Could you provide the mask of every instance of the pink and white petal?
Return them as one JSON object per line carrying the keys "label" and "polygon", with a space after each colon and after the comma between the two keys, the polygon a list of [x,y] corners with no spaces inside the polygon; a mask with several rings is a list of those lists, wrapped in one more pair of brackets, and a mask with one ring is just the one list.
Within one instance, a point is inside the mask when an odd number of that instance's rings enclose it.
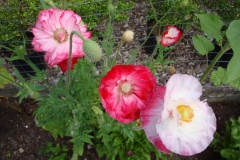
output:
{"label": "pink and white petal", "polygon": [[[165,99],[166,101],[171,100],[178,100],[181,98],[177,98],[180,96],[182,98],[181,94],[187,93],[188,96],[185,98],[189,98],[192,100],[198,100],[200,97],[202,93],[202,87],[198,79],[192,76],[185,74],[175,74],[171,76],[166,85],[166,90]],[[178,91],[182,91],[183,92],[178,92]],[[175,99],[172,99],[173,98]]]}
{"label": "pink and white petal", "polygon": [[161,120],[161,114],[163,110],[163,100],[165,89],[163,86],[158,86],[155,93],[153,94],[152,98],[148,101],[147,106],[147,108],[143,110],[141,110],[140,114],[142,125],[147,137],[152,144],[159,150],[162,152],[169,153],[171,152],[165,147],[165,146],[160,138],[158,133],[157,132],[156,125],[159,120]]}
{"label": "pink and white petal", "polygon": [[75,25],[76,23],[76,19],[74,15],[76,14],[71,10],[64,10],[64,11],[61,15],[59,21],[62,27],[66,29],[68,32],[69,30],[68,31],[69,26],[71,29],[72,25]]}
{"label": "pink and white petal", "polygon": [[128,105],[127,109],[126,107],[125,110],[129,110],[129,105],[130,106],[132,106],[131,108],[141,109],[139,110],[146,108],[146,107],[145,103],[134,94],[132,94],[132,95],[124,97],[123,96],[123,100],[125,103],[127,107]]}
{"label": "pink and white petal", "polygon": [[55,50],[58,46],[59,45],[55,40],[51,39],[39,39],[35,41],[40,45],[40,49],[43,51],[50,52],[48,53],[53,52],[55,51]]}
{"label": "pink and white petal", "polygon": [[172,26],[168,28],[168,31],[166,35],[164,36],[170,38],[175,38],[179,37],[180,32],[181,32],[177,27],[173,26]]}
{"label": "pink and white petal", "polygon": [[163,47],[164,46],[168,46],[173,44],[177,42],[179,40],[171,38],[170,38],[163,36],[162,35],[161,41],[160,41]]}
{"label": "pink and white petal", "polygon": [[44,31],[41,29],[39,29],[35,27],[32,28],[32,33],[34,34],[34,38],[35,37],[38,39],[43,38],[44,39],[53,38],[54,34],[53,36],[54,33],[52,32],[48,32]]}
{"label": "pink and white petal", "polygon": [[49,14],[49,18],[47,19],[46,19],[48,23],[50,29],[51,28],[53,30],[55,30],[62,27],[59,20],[61,15],[64,11],[56,8],[52,8],[48,10],[46,10],[47,15],[48,14]]}
{"label": "pink and white petal", "polygon": [[213,139],[213,135],[216,130],[216,118],[211,108],[206,103],[199,101],[187,102],[185,104],[191,107],[194,112],[194,116],[191,122],[182,122],[184,121],[179,122],[179,117],[177,109],[173,111],[172,117],[170,116],[157,124],[157,130],[162,141],[165,146],[171,151],[178,154],[188,156],[196,154],[201,152],[206,149]]}

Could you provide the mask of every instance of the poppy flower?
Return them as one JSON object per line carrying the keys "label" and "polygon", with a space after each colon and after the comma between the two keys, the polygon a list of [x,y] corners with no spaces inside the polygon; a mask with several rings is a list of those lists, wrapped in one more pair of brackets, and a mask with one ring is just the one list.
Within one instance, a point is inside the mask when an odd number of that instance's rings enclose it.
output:
{"label": "poppy flower", "polygon": [[182,33],[178,28],[174,26],[169,25],[165,27],[167,28],[166,29],[163,33],[160,41],[163,46],[167,46],[171,45],[175,43],[181,38],[182,34]]}
{"label": "poppy flower", "polygon": [[146,101],[149,100],[153,92],[153,90],[156,86],[156,80],[154,76],[147,67],[140,65],[115,65],[106,75],[106,76],[101,79],[101,83],[99,87],[100,96],[102,104],[108,114],[113,118],[123,123],[129,123],[140,118],[140,110],[146,108]]}
{"label": "poppy flower", "polygon": [[167,153],[166,149],[177,154],[188,156],[196,154],[201,152],[206,149],[213,139],[213,135],[216,130],[216,118],[212,110],[205,101],[200,101],[200,97],[202,93],[202,88],[200,82],[195,78],[189,75],[181,74],[176,74],[171,77],[167,83],[164,98],[162,95],[158,97],[159,100],[151,101],[156,103],[150,103],[149,107],[142,111],[141,116],[144,130],[148,138],[159,150]]}
{"label": "poppy flower", "polygon": [[[32,43],[35,51],[41,52],[45,52],[44,59],[49,66],[59,65],[64,73],[66,66],[60,65],[65,61],[66,63],[69,56],[70,42],[70,34],[72,31],[76,31],[83,35],[87,39],[91,38],[91,33],[87,31],[87,26],[82,23],[81,17],[70,10],[62,10],[55,8],[50,8],[52,9],[42,10],[39,15],[36,24],[32,29],[34,36]],[[82,39],[75,35],[74,34],[72,42],[72,60],[75,62],[77,58],[83,57],[84,55],[83,49],[82,47],[83,43]],[[72,66],[73,69],[73,63]]]}

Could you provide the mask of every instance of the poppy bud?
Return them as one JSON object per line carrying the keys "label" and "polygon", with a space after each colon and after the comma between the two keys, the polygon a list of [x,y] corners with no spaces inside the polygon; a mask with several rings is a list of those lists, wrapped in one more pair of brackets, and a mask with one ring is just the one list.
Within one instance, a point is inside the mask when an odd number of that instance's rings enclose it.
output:
{"label": "poppy bud", "polygon": [[128,31],[125,31],[122,37],[122,40],[125,42],[131,42],[134,37],[134,32],[130,30],[126,30]]}
{"label": "poppy bud", "polygon": [[102,50],[98,43],[94,42],[96,41],[89,40],[85,40],[83,44],[83,48],[85,55],[85,56],[88,60],[92,62],[96,62],[100,60],[102,57]]}

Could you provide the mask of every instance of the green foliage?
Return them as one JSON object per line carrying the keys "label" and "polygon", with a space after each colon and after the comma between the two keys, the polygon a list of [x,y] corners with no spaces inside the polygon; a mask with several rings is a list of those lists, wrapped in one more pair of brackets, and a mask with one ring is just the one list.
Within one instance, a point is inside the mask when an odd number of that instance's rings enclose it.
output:
{"label": "green foliage", "polygon": [[217,42],[220,42],[223,38],[220,32],[222,27],[223,27],[224,23],[222,21],[219,16],[212,14],[207,13],[205,14],[195,14],[195,15],[200,21],[201,28],[207,36],[211,37],[215,39],[216,39]]}
{"label": "green foliage", "polygon": [[21,33],[26,31],[29,27],[34,25],[35,24],[35,20],[41,8],[37,7],[39,6],[39,1],[37,0],[24,0],[20,1],[16,0],[13,0],[9,1],[1,2],[0,11],[1,12],[0,17],[0,23],[1,21],[0,29],[1,35],[0,33],[0,38],[2,42],[11,42],[11,44],[18,44],[17,40],[18,41],[21,40]]}
{"label": "green foliage", "polygon": [[[0,11],[1,12],[0,17],[0,23],[1,21],[0,29],[1,35],[0,33],[0,38],[3,43],[10,43],[16,45],[21,41],[21,34],[25,32],[35,25],[37,17],[39,13],[42,8],[47,8],[51,7],[42,1],[36,0],[21,0],[23,1],[15,0],[10,0],[12,1],[1,2]],[[52,1],[56,3],[56,7],[68,9],[72,9],[73,11],[81,16],[84,22],[88,25],[88,29],[92,30],[105,18],[106,18],[108,14],[107,9],[107,3],[103,1],[99,1],[91,0],[93,1],[81,0],[70,0],[62,4],[62,1]],[[115,9],[117,14],[114,14],[114,20],[120,21],[127,20],[126,13],[130,10],[133,5],[133,1],[120,0],[114,4]]]}
{"label": "green foliage", "polygon": [[194,35],[192,38],[194,45],[195,49],[202,55],[205,55],[214,49],[214,46],[211,41],[207,39],[207,38],[201,35]]}
{"label": "green foliage", "polygon": [[0,88],[4,88],[6,84],[10,84],[14,82],[15,81],[12,75],[4,68],[0,67]]}
{"label": "green foliage", "polygon": [[235,160],[240,159],[240,121],[240,117],[237,118],[239,119],[236,119],[230,118],[231,123],[227,122],[226,123],[226,127],[225,131],[219,134],[220,133],[215,133],[215,135],[214,139],[211,144],[214,148],[216,152],[220,153],[221,156],[226,159],[233,160],[233,159]]}
{"label": "green foliage", "polygon": [[233,20],[238,19],[239,19],[239,14],[240,10],[239,5],[240,7],[240,1],[236,0],[232,1],[226,0],[217,0],[219,1],[211,0],[200,0],[202,1],[196,0],[192,0],[196,3],[200,4],[206,8],[207,8],[207,11],[212,11],[216,13],[221,17],[224,22],[228,23]]}
{"label": "green foliage", "polygon": [[[66,136],[71,137],[71,141],[73,144],[73,150],[74,154],[81,155],[83,154],[84,148],[83,148],[85,143],[92,144],[92,135],[96,129],[97,122],[97,118],[100,112],[101,108],[99,105],[100,103],[98,92],[98,77],[92,78],[96,71],[95,65],[91,63],[84,59],[79,59],[78,64],[76,64],[72,72],[71,77],[71,86],[68,90],[65,83],[61,78],[54,88],[51,89],[49,94],[45,97],[41,97],[39,100],[39,104],[41,107],[37,109],[35,113],[37,125],[48,131],[50,131],[55,139],[59,136],[62,137]],[[96,109],[99,112],[96,115]]]}
{"label": "green foliage", "polygon": [[230,82],[232,81],[240,78],[240,63],[239,65],[240,57],[240,52],[239,48],[240,44],[240,29],[239,31],[240,25],[240,20],[235,20],[231,22],[226,32],[226,35],[234,52],[233,58],[231,60],[228,65],[227,71],[228,77],[228,82]]}
{"label": "green foliage", "polygon": [[[240,30],[239,32],[240,24],[240,20],[235,20],[230,23],[226,31],[222,31],[222,26],[223,28],[224,23],[220,18],[219,16],[212,14],[194,14],[199,18],[201,27],[205,34],[214,39],[217,41],[221,48],[221,49],[217,55],[209,66],[204,74],[201,79],[201,83],[202,82],[213,67],[223,54],[231,48],[233,49],[234,53],[234,54],[228,65],[226,70],[222,68],[218,68],[218,70],[213,72],[212,73],[211,78],[210,78],[213,83],[218,86],[222,84],[227,84],[238,89],[240,89],[240,63],[239,65],[240,57],[240,53],[239,49],[240,43],[239,36],[240,38]],[[201,36],[201,41],[203,38],[207,41],[206,42],[200,41],[196,41],[196,36],[194,36],[193,39],[195,49],[202,54],[205,54],[213,49],[213,44],[205,38],[206,37]],[[226,41],[224,38],[225,36],[227,39]],[[223,41],[224,42],[224,46],[222,46]],[[224,34],[225,32],[226,36]],[[196,35],[199,36],[201,35]]]}
{"label": "green foliage", "polygon": [[221,67],[217,67],[219,68],[217,70],[212,72],[210,78],[211,82],[213,82],[213,84],[217,86],[222,86],[220,85],[226,84],[230,86],[240,90],[240,78],[236,79],[232,81],[228,82],[228,78],[229,79],[227,74],[227,70]]}
{"label": "green foliage", "polygon": [[49,156],[48,160],[65,160],[68,156],[68,155],[67,151],[69,150],[67,146],[62,146],[62,147],[58,144],[57,143],[55,147],[52,142],[48,142],[46,148],[42,149],[39,149],[38,154],[41,155],[46,154],[50,154],[50,158]]}
{"label": "green foliage", "polygon": [[[183,5],[183,4],[185,0],[176,0],[172,1],[168,0],[163,1],[155,0],[151,0],[153,8],[152,9],[148,11],[148,20],[157,18],[160,21],[161,25],[159,26],[171,24],[174,25],[183,24],[189,24],[195,21],[196,21],[196,19],[193,15],[195,14],[193,13],[199,12],[199,8],[198,5],[190,0],[188,1],[187,5]],[[154,8],[155,12],[153,10]]]}
{"label": "green foliage", "polygon": [[2,82],[6,84],[12,82],[13,84],[19,88],[17,95],[14,96],[19,97],[19,103],[25,98],[29,97],[29,96],[34,99],[38,98],[40,96],[39,91],[45,90],[46,86],[41,86],[36,82],[40,82],[44,81],[45,77],[45,71],[40,71],[38,67],[30,60],[25,58],[26,53],[27,55],[26,46],[26,41],[24,37],[23,40],[23,44],[19,45],[21,46],[15,45],[13,47],[13,49],[11,48],[0,45],[0,47],[7,49],[13,52],[12,56],[9,59],[8,57],[8,61],[21,60],[23,60],[27,64],[36,72],[36,76],[30,76],[30,77],[32,81],[26,82],[25,80],[19,72],[14,66],[13,70],[15,74],[17,80],[18,78],[18,82],[15,82],[14,78],[8,73],[7,73],[6,69],[3,69],[1,73],[0,80],[5,80]]}
{"label": "green foliage", "polygon": [[138,122],[133,122],[129,124],[122,124],[116,121],[111,118],[106,114],[104,114],[99,122],[99,128],[96,137],[98,139],[96,143],[97,143],[96,148],[99,155],[101,157],[105,156],[107,159],[112,160],[116,159],[125,160],[149,160],[151,159],[151,155],[155,155],[155,159],[159,159],[166,160],[168,156],[158,151],[148,140],[143,130],[139,127],[138,126]]}
{"label": "green foliage", "polygon": [[[84,23],[86,23],[87,24],[89,29],[92,29],[96,27],[102,21],[107,18],[108,14],[108,1],[97,0],[90,0],[92,1],[86,0],[80,0],[82,1],[76,0],[72,0],[67,3],[65,8],[68,8],[73,10],[78,14],[82,16]],[[113,15],[114,20],[118,21],[122,21],[127,20],[128,16],[127,18],[126,14],[132,7],[134,3],[133,1],[121,0],[113,3],[113,4],[115,11],[116,14]]]}

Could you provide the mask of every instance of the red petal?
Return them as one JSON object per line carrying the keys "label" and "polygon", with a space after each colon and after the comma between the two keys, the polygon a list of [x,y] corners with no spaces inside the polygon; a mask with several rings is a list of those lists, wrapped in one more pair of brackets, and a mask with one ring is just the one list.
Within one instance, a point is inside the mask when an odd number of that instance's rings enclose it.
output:
{"label": "red petal", "polygon": [[[57,64],[61,69],[64,74],[67,70],[68,68],[68,59],[66,59],[62,61],[58,64]],[[71,66],[71,70],[75,69],[74,68],[74,64],[76,64],[78,59],[78,58],[73,57],[72,60]]]}
{"label": "red petal", "polygon": [[160,118],[161,120],[161,114],[163,110],[164,98],[165,91],[165,87],[163,86],[158,86],[158,87],[151,99],[148,101],[146,109],[141,111],[140,115],[142,123],[143,128],[149,140],[156,148],[162,152],[168,153],[169,154],[170,152],[165,146],[159,136],[156,129],[156,125],[159,120]]}

